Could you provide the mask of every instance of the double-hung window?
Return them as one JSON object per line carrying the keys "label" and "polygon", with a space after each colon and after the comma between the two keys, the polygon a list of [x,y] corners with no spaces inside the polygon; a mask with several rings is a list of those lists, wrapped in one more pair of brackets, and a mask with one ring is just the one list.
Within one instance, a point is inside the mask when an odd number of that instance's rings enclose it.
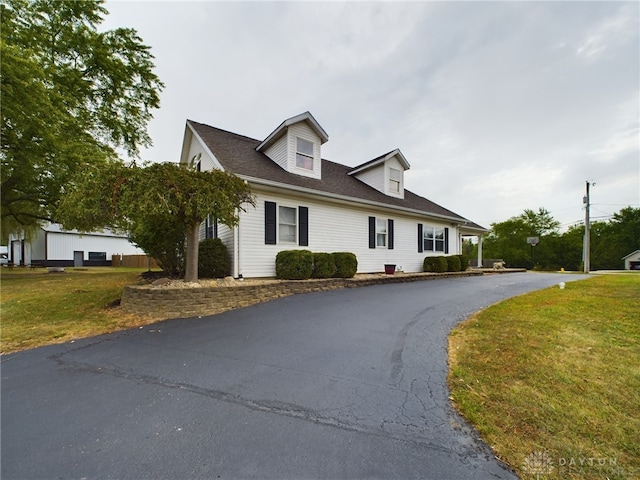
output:
{"label": "double-hung window", "polygon": [[394,168],[389,168],[389,191],[395,193],[399,193],[401,184],[401,171]]}
{"label": "double-hung window", "polygon": [[208,215],[205,220],[205,238],[210,239],[217,238],[217,220],[212,215]]}
{"label": "double-hung window", "polygon": [[372,216],[369,219],[369,248],[373,249],[378,248],[385,248],[390,250],[394,249],[394,219],[377,218]]}
{"label": "double-hung window", "polygon": [[314,144],[307,140],[303,139],[299,137],[296,137],[296,167],[308,170],[313,170]]}
{"label": "double-hung window", "polygon": [[283,206],[279,206],[279,241],[281,242],[296,243],[296,230],[297,224],[296,213],[296,208],[287,207]]}
{"label": "double-hung window", "polygon": [[296,243],[301,246],[308,246],[309,238],[309,208],[304,206],[293,207],[278,205],[275,202],[265,201],[265,244],[270,245]]}
{"label": "double-hung window", "polygon": [[419,242],[419,251],[432,252],[441,252],[448,253],[447,243],[448,239],[448,229],[445,227],[422,226],[420,223],[418,233],[422,233],[422,239],[419,235],[419,240],[423,241],[421,246]]}
{"label": "double-hung window", "polygon": [[376,220],[376,247],[387,247],[387,220],[378,218]]}

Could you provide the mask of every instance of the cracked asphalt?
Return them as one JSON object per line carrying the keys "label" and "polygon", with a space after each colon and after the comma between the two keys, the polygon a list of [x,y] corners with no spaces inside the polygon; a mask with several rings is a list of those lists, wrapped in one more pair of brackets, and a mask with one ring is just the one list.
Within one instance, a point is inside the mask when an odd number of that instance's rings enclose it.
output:
{"label": "cracked asphalt", "polygon": [[293,296],[209,317],[165,321],[146,327],[3,356],[1,366],[1,475],[3,479],[130,478],[143,479],[328,478],[516,479],[514,474],[496,461],[489,449],[451,407],[447,385],[447,336],[451,328],[471,313],[502,299],[583,277],[578,275],[520,273],[364,287]]}

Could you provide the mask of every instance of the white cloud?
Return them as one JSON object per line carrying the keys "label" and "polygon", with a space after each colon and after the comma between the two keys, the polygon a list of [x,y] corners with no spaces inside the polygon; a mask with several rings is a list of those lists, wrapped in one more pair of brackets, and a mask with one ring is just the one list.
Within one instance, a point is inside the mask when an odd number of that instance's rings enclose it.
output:
{"label": "white cloud", "polygon": [[576,56],[591,60],[595,60],[609,52],[613,53],[616,48],[637,37],[637,28],[638,14],[637,10],[627,4],[622,4],[616,12],[606,17],[598,26],[588,33],[586,38],[576,50]]}

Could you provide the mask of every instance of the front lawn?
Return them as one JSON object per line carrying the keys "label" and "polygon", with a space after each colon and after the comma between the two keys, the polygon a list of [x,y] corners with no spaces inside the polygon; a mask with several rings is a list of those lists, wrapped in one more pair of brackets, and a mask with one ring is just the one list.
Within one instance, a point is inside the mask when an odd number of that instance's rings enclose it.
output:
{"label": "front lawn", "polygon": [[498,457],[511,466],[523,478],[557,479],[564,478],[598,478],[621,479],[639,478],[640,471],[640,275],[599,275],[584,281],[568,282],[565,289],[556,287],[520,296],[493,306],[473,316],[454,330],[449,338],[450,388],[455,406],[479,431]]}
{"label": "front lawn", "polygon": [[77,338],[91,336],[149,323],[149,319],[124,313],[119,307],[113,305],[120,297],[124,286],[138,281],[144,269],[101,267],[92,267],[85,269],[66,268],[64,273],[47,273],[47,269],[29,270],[22,268],[2,269],[0,283],[1,352],[6,353],[48,344],[65,342]]}

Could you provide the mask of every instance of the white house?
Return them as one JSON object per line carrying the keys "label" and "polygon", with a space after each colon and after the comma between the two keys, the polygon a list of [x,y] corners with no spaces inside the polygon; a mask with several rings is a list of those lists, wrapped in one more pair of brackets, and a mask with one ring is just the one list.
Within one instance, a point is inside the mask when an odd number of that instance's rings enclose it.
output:
{"label": "white house", "polygon": [[90,266],[111,266],[112,255],[144,255],[143,251],[131,243],[125,235],[117,234],[109,230],[100,232],[84,233],[73,230],[63,230],[59,224],[47,223],[38,229],[36,233],[30,236],[20,235],[11,235],[9,239],[9,261],[16,265],[39,265],[51,267]]}
{"label": "white house", "polygon": [[192,121],[187,120],[180,163],[192,165],[201,170],[220,169],[234,173],[249,183],[256,200],[256,207],[249,206],[246,212],[241,212],[238,227],[229,228],[210,219],[201,227],[201,237],[219,237],[226,245],[231,257],[233,277],[275,277],[275,257],[280,250],[307,249],[316,252],[348,251],[357,255],[359,272],[381,272],[386,264],[393,264],[407,272],[422,272],[424,256],[461,253],[462,236],[482,236],[486,229],[451,211],[405,189],[403,176],[411,166],[400,150],[396,149],[355,167],[351,167],[323,159],[321,153],[322,145],[328,141],[328,135],[308,111],[284,121],[263,140],[257,140]]}
{"label": "white house", "polygon": [[625,270],[640,270],[640,250],[637,250],[623,257]]}

